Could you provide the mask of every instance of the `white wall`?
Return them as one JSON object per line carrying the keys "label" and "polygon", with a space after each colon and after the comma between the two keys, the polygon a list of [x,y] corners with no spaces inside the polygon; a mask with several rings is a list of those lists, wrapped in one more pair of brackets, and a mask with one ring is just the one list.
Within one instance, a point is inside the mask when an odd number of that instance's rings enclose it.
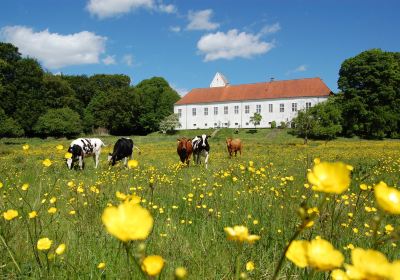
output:
{"label": "white wall", "polygon": [[[321,102],[326,101],[328,97],[305,97],[301,98],[274,99],[262,100],[250,100],[235,102],[211,103],[180,105],[174,105],[174,113],[178,114],[181,109],[180,120],[181,127],[178,129],[189,129],[221,127],[240,128],[251,128],[255,126],[250,121],[250,117],[253,116],[256,111],[256,105],[261,105],[261,110],[262,120],[259,126],[260,128],[270,127],[270,122],[275,121],[278,127],[281,121],[290,122],[297,114],[298,111],[306,108],[306,102],[311,102],[311,106]],[[292,109],[292,103],[297,103],[297,111],[293,112]],[[239,106],[239,110],[238,114],[234,114],[234,106]],[[280,112],[280,104],[284,104],[284,112]],[[224,114],[224,106],[228,106],[228,114]],[[214,107],[218,107],[218,114],[214,116]],[[273,112],[269,112],[269,104],[272,104],[273,108]],[[249,113],[245,113],[245,106],[249,105]],[[192,109],[196,108],[196,115],[192,116]],[[208,108],[208,115],[204,115],[204,108]]]}

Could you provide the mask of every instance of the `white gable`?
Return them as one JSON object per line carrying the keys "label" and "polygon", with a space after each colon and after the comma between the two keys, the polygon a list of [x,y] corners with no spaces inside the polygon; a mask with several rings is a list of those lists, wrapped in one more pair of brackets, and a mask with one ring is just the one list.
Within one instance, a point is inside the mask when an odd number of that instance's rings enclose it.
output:
{"label": "white gable", "polygon": [[218,72],[217,72],[214,77],[210,85],[210,87],[224,87],[228,85],[229,83],[225,76]]}

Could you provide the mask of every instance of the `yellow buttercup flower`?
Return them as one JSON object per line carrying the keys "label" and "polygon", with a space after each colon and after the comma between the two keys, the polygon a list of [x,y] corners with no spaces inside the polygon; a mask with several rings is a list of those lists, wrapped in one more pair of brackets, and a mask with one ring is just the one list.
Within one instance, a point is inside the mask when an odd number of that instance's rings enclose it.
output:
{"label": "yellow buttercup flower", "polygon": [[68,152],[66,152],[64,156],[65,159],[71,159],[72,157],[72,153]]}
{"label": "yellow buttercup flower", "polygon": [[321,271],[327,271],[332,270],[339,267],[343,264],[344,258],[343,254],[340,251],[336,250],[330,242],[321,238],[322,239],[315,239],[310,242],[308,247],[307,254],[307,258],[309,266]]}
{"label": "yellow buttercup flower", "polygon": [[175,277],[178,279],[184,279],[187,275],[188,274],[186,268],[182,267],[177,267],[175,270]]}
{"label": "yellow buttercup flower", "polygon": [[350,171],[346,164],[341,162],[331,163],[326,162],[322,162],[317,164],[313,167],[312,171],[307,174],[308,182],[313,185],[315,190],[330,193],[334,193],[339,194],[347,190],[350,184]]}
{"label": "yellow buttercup flower", "polygon": [[386,257],[381,252],[369,249],[365,250],[361,248],[357,248],[351,251],[352,265],[345,265],[347,274],[350,279],[358,280],[370,279],[381,280],[387,279],[391,279],[391,265],[388,261]]}
{"label": "yellow buttercup flower", "polygon": [[29,218],[32,219],[36,217],[37,217],[37,212],[35,211],[31,211],[33,212],[28,213]]}
{"label": "yellow buttercup flower", "polygon": [[66,245],[64,244],[60,244],[55,251],[57,255],[62,255],[64,253],[66,249]]}
{"label": "yellow buttercup flower", "polygon": [[161,256],[155,255],[150,255],[152,256],[148,256],[142,261],[142,265],[141,267],[144,272],[150,276],[157,276],[161,271],[164,266],[165,261],[164,260]]}
{"label": "yellow buttercup flower", "polygon": [[378,183],[374,188],[375,197],[380,207],[384,210],[390,213],[395,214],[400,214],[400,191],[395,188],[389,187],[383,182]]}
{"label": "yellow buttercup flower", "polygon": [[336,269],[332,271],[331,278],[333,280],[349,280],[348,276],[347,275],[344,271],[339,269]]}
{"label": "yellow buttercup flower", "polygon": [[225,227],[224,230],[226,232],[228,240],[243,242],[253,243],[261,238],[257,235],[250,235],[246,226],[234,226],[233,228],[231,227]]}
{"label": "yellow buttercup flower", "polygon": [[126,202],[121,204],[117,207],[112,206],[105,209],[102,216],[102,221],[106,228],[108,232],[112,235],[125,242],[131,240],[143,240],[147,238],[152,229],[153,225],[153,219],[149,211],[137,204]]}
{"label": "yellow buttercup flower", "polygon": [[301,268],[304,268],[308,266],[307,253],[309,242],[304,240],[294,240],[290,245],[285,255],[286,257],[296,265]]}
{"label": "yellow buttercup flower", "polygon": [[52,240],[51,240],[48,238],[42,238],[38,240],[37,245],[37,249],[40,250],[46,250],[50,249],[50,248],[52,244]]}
{"label": "yellow buttercup flower", "polygon": [[246,263],[246,269],[247,271],[251,271],[254,270],[255,266],[253,261],[250,261]]}
{"label": "yellow buttercup flower", "polygon": [[64,149],[63,145],[57,145],[56,148],[58,150],[63,150]]}
{"label": "yellow buttercup flower", "polygon": [[137,160],[129,160],[127,166],[128,164],[128,168],[132,169],[138,167],[139,163]]}
{"label": "yellow buttercup flower", "polygon": [[53,207],[52,207],[48,209],[48,213],[51,214],[53,214],[57,212],[57,208]]}
{"label": "yellow buttercup flower", "polygon": [[97,267],[99,269],[104,269],[106,265],[104,262],[100,262]]}
{"label": "yellow buttercup flower", "polygon": [[57,198],[56,197],[52,197],[49,202],[53,204],[57,201]]}
{"label": "yellow buttercup flower", "polygon": [[5,212],[3,214],[4,219],[9,220],[11,220],[17,217],[18,215],[18,211],[16,210],[10,209]]}
{"label": "yellow buttercup flower", "polygon": [[3,187],[3,183],[1,181],[0,184],[0,189]]}
{"label": "yellow buttercup flower", "polygon": [[27,144],[26,144],[22,146],[23,150],[26,151],[31,147]]}
{"label": "yellow buttercup flower", "polygon": [[21,188],[23,191],[27,191],[29,187],[29,185],[30,184],[27,183],[23,184]]}
{"label": "yellow buttercup flower", "polygon": [[42,164],[46,167],[50,167],[52,164],[51,160],[47,159],[46,159],[42,161]]}

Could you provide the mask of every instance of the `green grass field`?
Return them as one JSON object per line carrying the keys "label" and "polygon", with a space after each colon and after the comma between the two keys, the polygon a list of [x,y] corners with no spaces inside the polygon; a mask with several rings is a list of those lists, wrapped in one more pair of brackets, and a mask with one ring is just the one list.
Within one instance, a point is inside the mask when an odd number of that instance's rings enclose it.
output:
{"label": "green grass field", "polygon": [[[107,233],[100,217],[108,204],[118,205],[122,202],[115,196],[117,191],[142,197],[141,205],[149,209],[154,219],[153,230],[146,241],[129,243],[131,250],[136,251],[140,247],[146,255],[161,255],[166,261],[160,279],[174,279],[174,268],[182,266],[188,270],[188,279],[233,279],[243,271],[249,279],[270,279],[285,247],[301,220],[297,213],[302,203],[308,207],[317,207],[326,196],[303,186],[307,183],[307,170],[312,167],[314,158],[332,162],[341,161],[354,167],[350,189],[341,195],[328,195],[328,200],[319,211],[313,226],[304,230],[298,238],[308,240],[320,236],[329,241],[344,254],[346,263],[351,263],[349,246],[380,249],[391,261],[400,258],[399,243],[392,234],[400,229],[398,216],[384,214],[376,204],[371,186],[383,180],[390,186],[398,185],[400,176],[400,141],[373,141],[342,139],[328,142],[312,141],[304,146],[302,140],[289,135],[285,130],[259,129],[255,134],[243,129],[236,135],[229,129],[222,129],[209,140],[211,148],[209,168],[201,166],[180,167],[176,150],[177,138],[205,133],[210,134],[214,131],[186,131],[171,135],[154,134],[132,138],[142,151],[141,156],[134,152],[134,158],[140,162],[137,169],[127,169],[120,165],[110,168],[105,160],[117,137],[99,137],[110,146],[103,149],[99,168],[95,170],[92,158],[86,158],[86,168],[82,171],[68,170],[63,157],[71,140],[0,139],[0,182],[4,185],[1,189],[0,212],[16,209],[20,215],[12,220],[0,219],[0,279],[48,278],[67,279],[140,279],[144,277],[127,256],[124,247],[119,240]],[[330,273],[316,272],[309,269],[299,269],[286,258],[278,279],[328,279]],[[244,224],[252,234],[261,235],[260,240],[251,245],[228,241],[223,228]],[[243,156],[229,159],[225,146],[225,137],[240,137],[244,143]],[[47,237],[54,241],[50,250],[45,252],[36,249],[37,239]],[[55,249],[61,242],[67,245],[63,255],[52,258]],[[247,272],[245,266],[248,261],[254,261],[255,269]],[[42,161],[47,158],[53,162],[50,167],[43,166]],[[39,215],[32,220],[27,216],[34,209]],[[371,188],[364,191],[359,187],[363,182]],[[50,207],[58,208],[55,214],[47,213]],[[254,171],[249,171],[249,161],[254,162]],[[393,233],[384,228],[389,224],[394,227]],[[100,262],[105,262],[105,269],[96,268]],[[154,191],[150,187],[150,178],[154,179]],[[25,191],[20,188],[27,182],[29,188]],[[65,149],[57,151],[56,146],[61,144]],[[30,145],[28,150],[21,149],[24,144]],[[49,202],[55,196],[55,203]]]}

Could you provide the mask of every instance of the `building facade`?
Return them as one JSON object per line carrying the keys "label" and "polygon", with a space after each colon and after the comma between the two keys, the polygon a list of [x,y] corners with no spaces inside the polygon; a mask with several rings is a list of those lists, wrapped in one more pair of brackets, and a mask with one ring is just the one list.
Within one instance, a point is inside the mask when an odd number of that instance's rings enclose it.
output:
{"label": "building facade", "polygon": [[231,128],[250,128],[255,126],[250,122],[250,118],[256,112],[261,114],[262,118],[261,123],[257,126],[264,128],[271,127],[271,124],[274,120],[278,126],[282,121],[289,125],[292,119],[297,116],[297,112],[303,109],[307,109],[321,102],[326,101],[331,93],[330,90],[320,78],[314,78],[295,80],[280,81],[230,86],[223,74],[217,73],[212,83],[210,88],[194,89],[177,102],[174,106],[174,113],[178,114],[181,126],[179,129],[199,129],[226,127]]}

